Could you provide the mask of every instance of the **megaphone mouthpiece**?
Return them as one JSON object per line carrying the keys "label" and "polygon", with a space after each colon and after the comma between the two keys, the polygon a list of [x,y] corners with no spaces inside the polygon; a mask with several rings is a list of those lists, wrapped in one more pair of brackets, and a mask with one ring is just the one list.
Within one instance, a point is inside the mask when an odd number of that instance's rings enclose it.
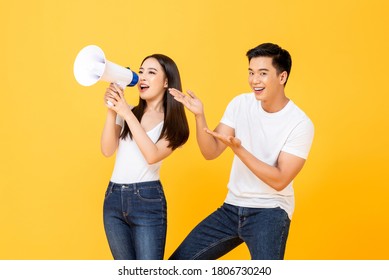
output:
{"label": "megaphone mouthpiece", "polygon": [[138,83],[139,79],[139,76],[134,72],[132,72],[130,68],[129,67],[125,67],[133,73],[133,77],[133,78],[130,84],[126,85],[131,87],[134,86]]}

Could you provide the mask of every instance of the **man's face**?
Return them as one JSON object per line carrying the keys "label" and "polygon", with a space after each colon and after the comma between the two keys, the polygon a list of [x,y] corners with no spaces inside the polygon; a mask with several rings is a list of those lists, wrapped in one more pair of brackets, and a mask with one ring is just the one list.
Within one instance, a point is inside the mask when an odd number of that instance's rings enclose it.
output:
{"label": "man's face", "polygon": [[257,100],[259,100],[263,102],[270,101],[278,95],[278,93],[283,92],[284,85],[286,80],[286,72],[284,72],[277,74],[276,68],[272,64],[272,57],[255,57],[250,60],[249,67],[249,74],[248,78],[249,84],[253,91]]}

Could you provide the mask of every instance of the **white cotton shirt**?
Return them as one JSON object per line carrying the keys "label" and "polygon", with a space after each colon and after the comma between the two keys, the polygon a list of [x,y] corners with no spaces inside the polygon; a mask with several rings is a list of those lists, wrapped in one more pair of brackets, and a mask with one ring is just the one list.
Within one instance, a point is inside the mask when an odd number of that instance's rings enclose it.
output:
{"label": "white cotton shirt", "polygon": [[[282,110],[274,113],[269,113],[263,110],[260,101],[256,100],[254,93],[246,93],[235,97],[229,104],[221,120],[222,123],[234,129],[236,137],[242,141],[242,146],[260,160],[272,166],[276,165],[278,157],[281,151],[306,159],[308,155],[312,142],[314,133],[314,127],[312,122],[301,109],[300,109],[290,100]],[[266,208],[280,207],[288,213],[289,218],[291,218],[294,210],[294,198],[293,181],[283,191],[276,191],[257,177],[246,167],[239,158],[235,154],[232,166],[228,188],[228,192],[225,202],[234,205],[243,207]]]}
{"label": "white cotton shirt", "polygon": [[[127,184],[139,182],[154,181],[160,179],[160,169],[162,161],[149,165],[143,156],[136,142],[127,137],[126,140],[120,139],[116,157],[115,165],[111,179],[112,182],[120,184]],[[163,125],[163,121],[147,132],[147,134],[154,143],[156,143],[161,133]],[[123,127],[124,121],[121,117],[117,116],[115,123]]]}

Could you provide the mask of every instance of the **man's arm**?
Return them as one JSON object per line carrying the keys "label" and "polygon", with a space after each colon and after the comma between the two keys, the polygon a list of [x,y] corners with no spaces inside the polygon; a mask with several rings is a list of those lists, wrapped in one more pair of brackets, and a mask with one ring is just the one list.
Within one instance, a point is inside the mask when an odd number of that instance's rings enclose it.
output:
{"label": "man's arm", "polygon": [[[196,116],[196,136],[198,145],[204,158],[208,160],[211,160],[216,158],[226,149],[227,145],[211,134],[207,133],[209,130],[207,126],[204,114],[200,116]],[[221,134],[225,135],[234,136],[234,129],[226,125],[219,123],[219,124],[214,131]]]}
{"label": "man's arm", "polygon": [[[169,89],[170,94],[179,102],[183,104],[186,108],[194,114],[196,122],[196,136],[199,148],[201,152],[205,159],[209,160],[217,158],[225,149],[227,146],[222,142],[211,134],[207,133],[208,128],[205,116],[202,102],[200,101],[192,91],[187,91],[188,94],[186,95],[176,89]],[[235,135],[234,129],[221,123],[213,130],[220,134],[231,136]]]}
{"label": "man's arm", "polygon": [[277,160],[276,166],[272,166],[258,159],[243,147],[240,140],[233,136],[207,130],[206,132],[218,139],[227,146],[229,146],[242,162],[261,180],[277,191],[283,190],[294,179],[304,166],[305,159],[296,156],[285,152],[281,152]]}
{"label": "man's arm", "polygon": [[294,179],[301,170],[305,163],[305,159],[283,152],[281,152],[278,158],[276,166],[271,166],[263,162],[256,158],[250,153],[242,147],[241,149],[236,149],[235,153],[239,158],[257,177],[277,191],[281,191],[288,186],[290,182]]}

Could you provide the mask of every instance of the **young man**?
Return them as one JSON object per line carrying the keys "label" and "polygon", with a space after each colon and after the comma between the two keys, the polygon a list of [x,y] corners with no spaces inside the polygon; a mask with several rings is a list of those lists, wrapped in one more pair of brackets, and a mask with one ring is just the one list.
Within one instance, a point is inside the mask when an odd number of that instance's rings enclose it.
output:
{"label": "young man", "polygon": [[283,259],[289,230],[290,221],[294,208],[293,180],[303,167],[308,155],[314,135],[314,128],[310,119],[285,94],[284,89],[290,73],[292,61],[289,53],[275,44],[264,43],[248,51],[247,55],[249,62],[249,75],[248,80],[253,92],[239,95],[230,102],[218,126],[211,132],[207,127],[202,103],[190,90],[187,95],[171,88],[170,93],[195,115],[197,140],[203,156],[208,160],[217,158],[228,146],[235,154],[232,165],[227,196],[223,205],[197,225],[172,255],[170,259],[216,259],[222,256],[243,242],[248,246],[252,259]]}

